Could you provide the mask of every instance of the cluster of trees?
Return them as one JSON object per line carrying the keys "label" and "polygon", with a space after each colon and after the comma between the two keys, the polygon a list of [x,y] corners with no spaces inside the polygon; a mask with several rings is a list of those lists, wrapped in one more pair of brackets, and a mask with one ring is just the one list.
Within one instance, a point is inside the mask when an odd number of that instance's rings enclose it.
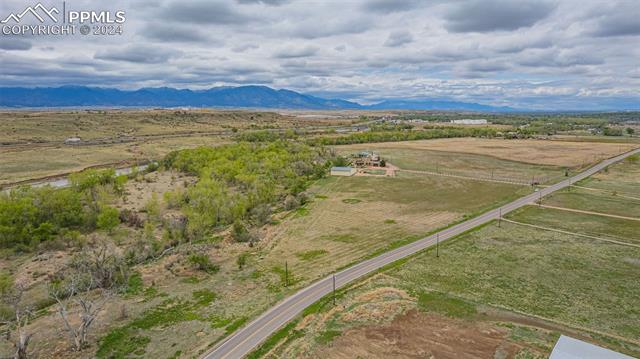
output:
{"label": "cluster of trees", "polygon": [[294,140],[298,139],[303,132],[292,130],[294,129],[288,129],[284,131],[269,131],[265,130],[257,131],[247,131],[236,135],[235,139],[240,142],[272,142],[280,140]]}
{"label": "cluster of trees", "polygon": [[116,196],[122,195],[127,176],[116,176],[114,169],[108,170],[89,170],[70,176],[71,185],[67,188],[56,189],[49,186],[39,187],[22,187],[8,192],[0,193],[0,248],[12,248],[18,251],[29,251],[44,242],[57,238],[72,240],[77,238],[81,232],[87,232],[99,228],[111,231],[119,222],[117,210],[108,206],[107,203]]}
{"label": "cluster of trees", "polygon": [[250,226],[265,224],[269,219],[274,206],[294,203],[303,204],[305,197],[303,193],[312,180],[322,177],[335,157],[330,151],[321,146],[312,147],[308,145],[296,142],[277,140],[269,143],[258,142],[252,143],[244,142],[213,148],[204,147],[177,151],[169,154],[165,159],[165,166],[198,176],[199,180],[196,184],[185,189],[179,189],[165,196],[170,207],[180,207],[187,217],[186,233],[193,239],[200,238],[213,228],[233,224],[233,233],[238,241],[252,241]]}
{"label": "cluster of trees", "polygon": [[338,137],[323,137],[308,140],[308,143],[315,145],[337,145],[361,143],[404,141],[443,138],[466,137],[497,137],[499,133],[498,129],[485,127],[481,128],[474,127],[470,128],[459,128],[454,127],[450,128],[438,128],[419,131],[408,130],[402,131],[363,132],[351,134],[346,136]]}

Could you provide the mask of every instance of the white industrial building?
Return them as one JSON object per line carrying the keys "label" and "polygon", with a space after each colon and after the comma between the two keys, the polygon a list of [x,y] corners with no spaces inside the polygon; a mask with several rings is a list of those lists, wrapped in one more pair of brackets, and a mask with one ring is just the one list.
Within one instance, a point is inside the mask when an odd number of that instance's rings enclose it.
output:
{"label": "white industrial building", "polygon": [[450,122],[454,124],[471,125],[481,125],[488,124],[488,121],[485,119],[462,119],[460,120],[453,120]]}

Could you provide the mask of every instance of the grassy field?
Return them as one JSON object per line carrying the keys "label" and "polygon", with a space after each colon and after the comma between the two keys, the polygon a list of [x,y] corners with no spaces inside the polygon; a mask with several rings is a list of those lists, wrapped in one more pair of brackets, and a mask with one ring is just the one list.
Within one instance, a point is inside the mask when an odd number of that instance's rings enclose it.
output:
{"label": "grassy field", "polygon": [[[626,143],[580,142],[537,140],[516,140],[469,138],[454,138],[452,139],[442,139],[400,142],[393,142],[374,145],[381,151],[385,149],[413,149],[465,153],[490,156],[504,160],[522,162],[530,164],[545,165],[574,168],[581,167],[638,147],[637,144]],[[355,150],[362,150],[374,147],[370,144],[359,144],[344,147]]]}
{"label": "grassy field", "polygon": [[563,168],[556,166],[531,164],[515,161],[506,160],[487,155],[483,155],[468,153],[459,153],[401,147],[394,147],[390,144],[372,144],[366,145],[359,145],[339,146],[338,151],[346,155],[365,150],[373,151],[379,154],[386,160],[402,169],[456,174],[466,176],[478,176],[490,178],[528,182],[545,178],[556,180],[562,177],[565,173]]}
{"label": "grassy field", "polygon": [[112,138],[188,134],[236,129],[285,128],[333,124],[350,124],[351,120],[340,118],[326,118],[322,116],[315,118],[305,118],[271,112],[246,111],[238,110],[230,111],[201,109],[183,110],[133,110],[80,110],[58,111],[0,111],[0,144],[10,144],[48,142],[61,142],[68,137],[77,136],[85,140]]}
{"label": "grassy field", "polygon": [[314,279],[385,248],[414,239],[431,231],[485,210],[494,205],[505,202],[529,192],[530,188],[513,185],[401,173],[398,177],[336,177],[324,179],[310,190],[315,194],[314,202],[285,219],[265,240],[270,251],[265,256],[265,261],[272,266],[283,266],[285,259],[295,275],[307,280]]}
{"label": "grassy field", "polygon": [[609,167],[607,171],[601,172],[578,183],[577,185],[607,191],[611,193],[615,192],[626,195],[633,196],[640,198],[640,187],[638,184],[638,178],[640,178],[640,155],[634,155],[619,163]]}
{"label": "grassy field", "polygon": [[[500,226],[492,223],[441,245],[438,259],[432,248],[339,292],[337,307],[328,298],[313,306],[287,330],[274,337],[254,353],[254,357],[369,358],[432,356],[443,358],[476,357],[547,358],[560,333],[636,356],[640,355],[640,310],[640,288],[636,285],[640,272],[640,222],[630,220],[528,205],[508,215],[506,219],[561,231],[565,233],[503,221]],[[546,198],[543,204],[626,216],[638,216],[638,201],[608,192],[576,188]],[[638,188],[637,163],[631,159],[615,166],[581,183],[628,192]],[[571,234],[586,235],[635,245],[629,246]]]}
{"label": "grassy field", "polygon": [[618,239],[629,242],[640,244],[640,221],[635,221],[588,214],[570,212],[547,208],[540,208],[536,206],[529,206],[510,214],[510,218],[519,222],[581,234],[612,239]]}
{"label": "grassy field", "polygon": [[[358,283],[340,295],[338,306],[334,307],[327,301],[316,306],[295,327],[295,339],[272,346],[267,357],[292,355],[298,357],[342,357],[341,352],[381,358],[390,355],[406,356],[439,353],[443,346],[455,345],[485,352],[478,357],[493,357],[501,348],[517,358],[546,358],[560,332],[637,356],[640,352],[640,329],[637,325],[640,320],[640,290],[636,280],[640,274],[640,249],[633,248],[546,231],[503,222],[500,229],[493,223],[440,246],[440,258],[436,258],[433,250],[426,251],[363,282]],[[479,332],[495,334],[493,342],[472,335]],[[464,336],[466,341],[449,343],[452,332]],[[424,336],[436,333],[440,338],[425,343]],[[442,357],[460,357],[466,353],[444,353]],[[404,336],[400,336],[403,321],[410,328]],[[463,328],[476,328],[469,334]],[[414,325],[416,315],[421,325]],[[580,226],[582,222],[573,222],[574,226]],[[426,314],[415,314],[415,309]]]}
{"label": "grassy field", "polygon": [[634,200],[620,195],[603,192],[583,190],[579,189],[572,189],[571,192],[565,191],[555,194],[544,200],[542,204],[553,206],[603,213],[614,215],[630,217],[640,218],[640,199]]}
{"label": "grassy field", "polygon": [[124,164],[161,158],[172,150],[202,146],[214,146],[230,142],[230,138],[219,136],[193,136],[181,138],[166,138],[133,143],[87,146],[80,146],[76,147],[61,145],[50,148],[37,148],[13,150],[0,149],[1,158],[0,163],[0,185],[28,179],[37,178],[78,171],[91,166],[105,164]]}
{"label": "grassy field", "polygon": [[[315,117],[309,118],[272,112],[203,110],[180,111],[176,110],[70,110],[66,111],[0,111],[0,185],[30,179],[62,174],[97,165],[141,161],[160,158],[172,150],[191,147],[216,145],[229,141],[235,131],[262,129],[306,128],[313,126],[348,125],[354,120],[344,117]],[[63,143],[65,139],[74,136],[99,144],[80,146],[68,146]]]}

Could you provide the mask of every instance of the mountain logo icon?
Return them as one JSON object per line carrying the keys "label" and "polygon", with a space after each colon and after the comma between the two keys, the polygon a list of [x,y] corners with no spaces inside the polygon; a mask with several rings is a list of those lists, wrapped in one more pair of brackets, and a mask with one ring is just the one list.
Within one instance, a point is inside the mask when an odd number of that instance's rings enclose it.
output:
{"label": "mountain logo icon", "polygon": [[37,19],[41,22],[45,22],[45,16],[49,18],[53,21],[57,23],[59,21],[55,15],[59,14],[59,10],[53,6],[51,9],[48,9],[39,2],[36,6],[29,6],[20,13],[12,13],[3,20],[0,23],[7,23],[12,20],[16,23],[20,23],[23,17],[30,13]]}

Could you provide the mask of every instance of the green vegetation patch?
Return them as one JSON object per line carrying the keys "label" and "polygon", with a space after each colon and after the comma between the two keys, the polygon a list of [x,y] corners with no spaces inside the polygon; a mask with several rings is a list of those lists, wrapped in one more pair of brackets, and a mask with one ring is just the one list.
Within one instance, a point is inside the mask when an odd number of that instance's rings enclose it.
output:
{"label": "green vegetation patch", "polygon": [[242,317],[235,320],[226,326],[225,331],[225,335],[232,333],[236,330],[241,327],[248,321],[248,317]]}
{"label": "green vegetation patch", "polygon": [[338,234],[334,235],[324,235],[319,238],[323,240],[342,242],[345,243],[352,243],[357,241],[358,239],[355,235],[349,234]]}
{"label": "green vegetation patch", "polygon": [[423,292],[418,294],[418,308],[425,311],[432,311],[452,317],[461,318],[467,318],[471,317],[477,313],[475,305],[461,299],[449,296],[445,294],[437,292]]}
{"label": "green vegetation patch", "polygon": [[146,345],[150,342],[150,338],[143,334],[144,330],[149,330],[155,328],[165,328],[181,322],[194,320],[205,321],[210,320],[198,314],[198,310],[208,305],[215,300],[216,294],[206,289],[194,291],[193,295],[194,301],[187,301],[171,299],[165,301],[159,305],[148,310],[139,317],[133,320],[125,326],[113,329],[105,336],[99,340],[99,346],[96,355],[99,358],[127,358],[132,353],[139,355],[144,355]]}
{"label": "green vegetation patch", "polygon": [[302,337],[304,335],[304,331],[294,329],[298,323],[300,319],[294,320],[287,324],[286,326],[279,330],[271,336],[261,345],[247,356],[247,359],[256,359],[261,358],[270,351],[284,339],[287,341],[293,341],[294,339]]}
{"label": "green vegetation patch", "polygon": [[317,250],[311,250],[303,252],[296,253],[295,255],[301,260],[311,260],[329,253],[328,252],[328,251],[323,249],[319,249]]}
{"label": "green vegetation patch", "polygon": [[324,330],[316,337],[316,341],[321,344],[327,344],[333,341],[333,339],[341,335],[342,333],[341,331],[337,330]]}

